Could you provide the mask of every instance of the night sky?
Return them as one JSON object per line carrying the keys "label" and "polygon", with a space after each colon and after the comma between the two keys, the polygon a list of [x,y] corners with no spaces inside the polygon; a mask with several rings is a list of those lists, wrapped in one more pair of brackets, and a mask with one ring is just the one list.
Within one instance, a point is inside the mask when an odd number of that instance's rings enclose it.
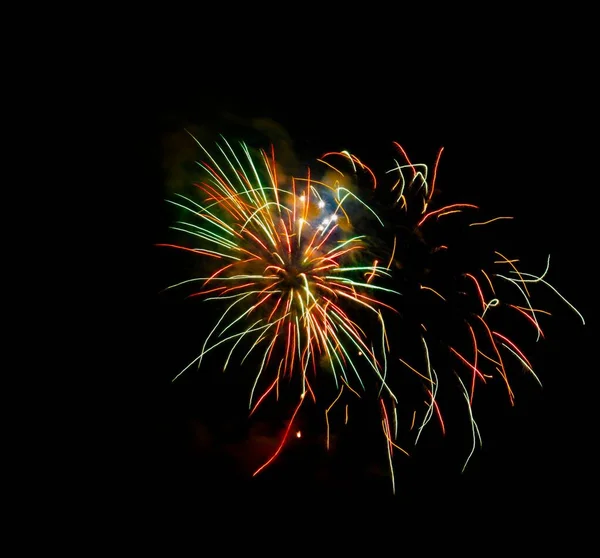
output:
{"label": "night sky", "polygon": [[[552,93],[550,73],[507,68],[477,72],[457,68],[434,84],[407,80],[393,89],[364,75],[315,82],[249,81],[244,78],[216,83],[196,77],[171,90],[163,85],[145,113],[141,144],[148,147],[141,159],[140,202],[145,216],[140,227],[137,284],[131,295],[139,311],[133,323],[134,414],[126,456],[132,457],[130,477],[139,506],[155,517],[188,517],[206,508],[240,522],[258,506],[266,518],[287,514],[303,506],[320,514],[368,519],[372,512],[430,514],[439,518],[457,513],[497,521],[502,509],[506,528],[534,517],[546,526],[560,524],[577,506],[588,485],[590,440],[584,432],[590,415],[586,383],[595,366],[589,359],[593,322],[590,303],[593,254],[590,216],[592,165],[578,159],[584,140],[576,134],[577,109]],[[586,317],[587,326],[548,289],[539,288],[533,302],[555,314],[544,326],[546,338],[527,352],[543,385],[543,390],[515,364],[509,372],[516,398],[513,408],[502,389],[480,389],[479,397],[490,404],[478,407],[477,419],[483,436],[483,449],[477,449],[466,472],[460,473],[470,438],[463,423],[451,427],[445,438],[432,420],[428,434],[410,458],[398,457],[396,469],[397,495],[392,497],[386,470],[386,453],[380,430],[355,423],[340,440],[335,453],[324,452],[316,423],[304,425],[311,435],[292,441],[280,459],[260,477],[251,479],[252,466],[277,441],[286,415],[273,410],[273,425],[266,420],[252,426],[246,421],[247,379],[234,367],[224,375],[210,364],[171,385],[171,378],[197,354],[208,319],[217,311],[160,290],[185,277],[184,259],[152,245],[169,241],[170,214],[163,198],[186,179],[186,165],[199,154],[182,129],[189,128],[209,138],[219,133],[268,146],[269,138],[284,142],[299,163],[308,162],[326,151],[347,149],[378,170],[386,170],[395,155],[392,142],[397,140],[415,161],[433,164],[439,147],[445,147],[438,173],[438,185],[448,201],[475,203],[495,215],[514,215],[501,242],[506,254],[521,259],[522,270],[541,273],[551,253],[550,282]],[[459,411],[448,411],[452,417],[466,411],[458,401]],[[517,320],[504,329],[525,327]]]}

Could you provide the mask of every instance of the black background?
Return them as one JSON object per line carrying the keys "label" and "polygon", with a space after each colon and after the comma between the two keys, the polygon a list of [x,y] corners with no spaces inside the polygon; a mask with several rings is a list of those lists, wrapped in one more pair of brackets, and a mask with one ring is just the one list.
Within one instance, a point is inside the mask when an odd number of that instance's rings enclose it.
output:
{"label": "black background", "polygon": [[[591,356],[593,323],[592,304],[595,255],[592,211],[594,183],[593,163],[585,158],[591,133],[585,113],[572,94],[566,95],[569,69],[548,56],[533,61],[522,56],[463,63],[440,56],[434,66],[410,72],[411,64],[397,75],[382,67],[331,72],[325,64],[319,72],[301,71],[309,63],[299,63],[293,72],[256,71],[242,66],[216,74],[212,68],[187,69],[180,79],[172,80],[173,71],[155,72],[132,102],[142,124],[136,135],[135,181],[128,186],[139,205],[131,229],[135,249],[124,264],[130,274],[122,289],[129,311],[118,327],[126,360],[120,364],[133,379],[126,401],[131,413],[123,428],[124,445],[115,451],[121,499],[151,518],[182,520],[200,514],[223,515],[234,525],[302,513],[369,521],[376,512],[391,517],[399,513],[504,522],[508,529],[531,521],[546,527],[578,523],[591,483],[593,393],[589,393],[595,366]],[[296,444],[263,478],[250,478],[239,453],[223,449],[225,443],[244,451],[243,398],[232,379],[192,378],[173,385],[170,380],[195,355],[202,338],[193,328],[206,317],[175,297],[163,298],[158,292],[177,279],[177,257],[163,252],[153,244],[168,241],[169,214],[164,204],[170,176],[164,160],[170,137],[191,126],[218,133],[231,130],[253,134],[252,118],[271,119],[287,132],[300,159],[309,160],[326,151],[348,149],[373,167],[388,168],[394,140],[402,144],[414,161],[433,162],[440,146],[446,148],[439,168],[439,187],[454,201],[477,203],[496,215],[514,215],[503,245],[532,272],[543,269],[548,252],[552,255],[549,281],[585,315],[587,326],[548,290],[538,296],[555,314],[545,329],[547,339],[530,354],[545,388],[530,381],[517,381],[516,406],[491,393],[489,410],[477,416],[483,437],[483,449],[478,449],[465,473],[461,474],[465,446],[452,447],[452,437],[432,436],[416,456],[401,460],[396,472],[397,495],[391,498],[388,479],[378,476],[376,462],[385,465],[385,449],[356,431],[356,446],[333,463],[308,441]],[[232,127],[229,114],[245,120]],[[218,450],[206,450],[207,437]],[[231,390],[231,397],[223,398],[223,390]],[[327,462],[329,477],[321,474]]]}

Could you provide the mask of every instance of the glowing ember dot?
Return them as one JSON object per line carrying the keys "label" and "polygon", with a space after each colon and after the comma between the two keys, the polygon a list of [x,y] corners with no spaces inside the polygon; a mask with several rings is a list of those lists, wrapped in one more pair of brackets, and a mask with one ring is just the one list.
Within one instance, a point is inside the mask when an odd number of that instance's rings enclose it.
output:
{"label": "glowing ember dot", "polygon": [[333,214],[332,216],[331,214],[330,220],[336,222],[338,218],[337,214]]}
{"label": "glowing ember dot", "polygon": [[321,208],[323,208],[325,206],[325,202],[322,200],[321,199],[318,203],[318,207]]}
{"label": "glowing ember dot", "polygon": [[304,202],[306,198],[305,199],[305,195],[301,195],[300,197],[300,201],[303,202]]}
{"label": "glowing ember dot", "polygon": [[297,431],[296,436],[297,438],[301,438],[301,431]]}

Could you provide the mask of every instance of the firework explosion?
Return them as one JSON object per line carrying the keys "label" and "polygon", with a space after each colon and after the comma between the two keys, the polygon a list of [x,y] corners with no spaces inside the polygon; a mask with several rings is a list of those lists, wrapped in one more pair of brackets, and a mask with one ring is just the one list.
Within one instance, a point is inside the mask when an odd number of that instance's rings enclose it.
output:
{"label": "firework explosion", "polygon": [[[206,178],[196,185],[196,195],[168,200],[187,216],[171,227],[197,243],[197,247],[161,244],[201,255],[209,272],[168,287],[194,287],[190,295],[221,304],[216,322],[204,341],[199,355],[173,379],[195,365],[199,368],[206,354],[225,347],[223,371],[237,355],[240,365],[251,359],[257,364],[249,402],[250,416],[269,397],[278,398],[283,379],[298,386],[298,399],[278,450],[254,474],[259,473],[277,457],[291,433],[295,418],[307,396],[315,403],[322,384],[335,385],[336,395],[325,409],[326,445],[329,450],[330,410],[346,396],[359,397],[362,392],[377,393],[393,491],[395,487],[393,459],[395,449],[408,453],[398,445],[399,401],[394,386],[405,371],[418,380],[426,399],[423,411],[411,410],[410,431],[416,432],[414,443],[434,416],[446,431],[439,401],[440,378],[431,362],[434,354],[445,354],[444,368],[449,367],[465,400],[474,445],[464,464],[465,468],[480,436],[472,409],[476,385],[500,376],[512,404],[514,400],[504,357],[514,358],[537,379],[530,361],[514,341],[494,327],[490,316],[501,307],[518,314],[535,328],[538,340],[543,334],[537,315],[545,312],[531,307],[530,284],[539,282],[555,290],[545,279],[548,267],[540,277],[517,270],[516,261],[494,251],[493,271],[477,268],[467,273],[459,268],[451,246],[428,242],[429,232],[451,215],[479,209],[474,205],[465,203],[433,208],[439,152],[430,181],[427,165],[413,164],[399,144],[394,144],[403,160],[387,173],[396,179],[384,195],[391,195],[386,211],[393,210],[390,243],[377,243],[376,225],[384,237],[382,218],[356,194],[350,179],[360,174],[368,177],[372,193],[378,188],[375,173],[349,152],[327,153],[316,161],[327,172],[321,181],[311,177],[310,168],[303,178],[285,176],[277,166],[273,149],[255,154],[243,143],[234,149],[224,138],[213,154],[198,143],[206,158],[200,165]],[[445,313],[456,314],[470,344],[469,352],[428,323],[427,315]],[[386,325],[390,320],[413,332],[422,351],[421,362],[409,362],[405,355],[396,354],[411,337],[406,335],[390,346]],[[419,245],[428,258],[427,267],[410,261],[413,245]],[[356,234],[356,216],[369,216],[368,234]],[[466,224],[470,231],[511,217],[497,217]],[[509,302],[499,281],[521,297],[520,304]],[[438,282],[431,270],[445,269]],[[404,411],[414,405],[414,401],[403,402]],[[344,423],[349,419],[346,403]],[[440,292],[440,281],[448,292]]]}

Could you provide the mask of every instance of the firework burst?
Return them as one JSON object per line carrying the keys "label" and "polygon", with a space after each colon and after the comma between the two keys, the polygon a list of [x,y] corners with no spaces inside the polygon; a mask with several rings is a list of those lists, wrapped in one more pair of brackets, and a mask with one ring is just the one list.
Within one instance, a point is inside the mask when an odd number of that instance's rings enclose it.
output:
{"label": "firework burst", "polygon": [[[314,378],[325,370],[338,387],[364,386],[360,371],[368,368],[382,383],[386,374],[388,348],[382,309],[394,310],[375,296],[380,292],[394,291],[375,284],[375,277],[389,275],[389,270],[375,263],[361,264],[367,246],[364,237],[353,233],[350,214],[358,208],[375,216],[371,209],[355,195],[350,187],[337,180],[328,183],[311,178],[310,169],[305,178],[291,178],[287,184],[281,184],[273,151],[256,155],[243,143],[236,150],[224,139],[214,156],[199,144],[207,159],[200,164],[207,179],[196,185],[200,201],[181,195],[169,201],[190,217],[179,221],[172,227],[197,243],[198,247],[165,245],[192,252],[208,260],[210,273],[203,277],[194,277],[168,288],[201,285],[190,296],[201,296],[224,305],[198,356],[178,376],[195,365],[200,366],[205,355],[223,345],[230,346],[222,367],[226,369],[237,350],[242,365],[250,355],[258,356],[258,370],[251,390],[249,407],[251,415],[272,392],[277,398],[281,379],[299,379],[300,390],[299,401],[290,424],[308,393],[315,401]],[[366,310],[377,323],[379,333],[374,341],[360,322]]]}
{"label": "firework burst", "polygon": [[[412,400],[405,397],[402,402],[406,423],[414,434],[414,444],[418,442],[424,429],[431,421],[438,422],[442,435],[447,431],[442,407],[455,405],[455,392],[448,385],[455,385],[465,405],[472,435],[472,446],[463,466],[463,472],[481,439],[473,408],[476,386],[497,382],[503,387],[512,406],[516,396],[511,386],[509,368],[516,363],[541,385],[532,363],[515,339],[523,332],[532,331],[535,342],[543,338],[542,319],[551,313],[532,306],[532,290],[541,285],[547,287],[585,322],[583,316],[546,280],[551,262],[548,255],[545,270],[539,275],[523,272],[516,266],[520,261],[506,256],[483,239],[482,230],[491,227],[501,227],[513,219],[509,216],[489,216],[481,219],[480,207],[469,203],[454,203],[437,206],[436,178],[443,149],[439,151],[432,172],[425,164],[413,164],[400,144],[394,143],[400,158],[386,174],[393,177],[388,204],[392,209],[388,220],[395,223],[388,267],[393,273],[393,284],[405,295],[397,302],[402,321],[394,326],[393,356],[389,359],[400,367],[390,364],[389,384],[397,394],[401,384],[404,395],[410,391]],[[386,439],[393,483],[392,457],[394,448],[391,432],[389,414],[393,415],[393,439],[397,438],[398,398],[391,399],[392,412],[388,413],[382,397],[382,424]],[[419,383],[421,395],[406,389],[403,372],[408,372]],[[502,236],[502,229],[495,228],[492,239],[497,242]],[[513,333],[504,331],[508,322],[515,325]],[[424,399],[424,406],[416,410],[414,402]]]}
{"label": "firework burst", "polygon": [[[381,188],[374,172],[349,152],[330,152],[317,160],[325,178],[314,179],[309,168],[303,178],[284,176],[275,160],[274,150],[254,152],[242,142],[234,148],[224,138],[212,154],[198,143],[205,157],[200,164],[204,177],[193,196],[176,195],[169,201],[186,216],[171,227],[189,239],[185,245],[162,244],[199,255],[208,272],[168,287],[194,288],[190,295],[220,304],[217,317],[198,354],[174,379],[195,365],[199,367],[208,352],[223,351],[223,371],[235,359],[242,365],[250,358],[257,364],[248,407],[250,415],[269,397],[278,398],[282,379],[298,386],[298,398],[277,452],[254,473],[271,464],[292,434],[294,422],[307,395],[316,403],[316,394],[325,382],[335,386],[335,396],[325,408],[326,446],[330,446],[331,411],[337,406],[343,408],[343,422],[348,423],[348,400],[366,391],[377,396],[392,485],[395,492],[393,459],[395,450],[407,453],[398,443],[399,427],[404,421],[416,444],[426,426],[434,419],[446,433],[442,399],[447,382],[457,387],[469,418],[473,444],[464,464],[465,468],[480,437],[473,408],[476,386],[500,379],[512,405],[515,399],[507,370],[511,358],[539,382],[531,362],[513,338],[496,326],[498,312],[508,312],[531,326],[538,341],[543,335],[540,316],[548,312],[532,307],[530,288],[543,283],[581,316],[546,280],[549,264],[540,276],[520,271],[515,260],[485,246],[486,258],[474,257],[474,244],[467,242],[465,234],[444,236],[444,228],[457,217],[476,214],[479,208],[469,202],[437,206],[436,182],[441,149],[431,172],[426,165],[412,163],[401,145],[395,144],[400,158],[385,177],[393,177],[389,188]],[[462,232],[472,233],[511,220],[509,216],[499,216],[482,219],[460,220]],[[357,176],[366,176],[374,203],[365,203],[352,185]],[[356,233],[356,216],[371,219],[364,235]],[[406,390],[406,375],[418,382],[420,394]],[[415,401],[425,398],[424,407],[414,408]],[[390,316],[395,338],[389,342]],[[382,217],[385,213],[387,225],[384,231]]]}

